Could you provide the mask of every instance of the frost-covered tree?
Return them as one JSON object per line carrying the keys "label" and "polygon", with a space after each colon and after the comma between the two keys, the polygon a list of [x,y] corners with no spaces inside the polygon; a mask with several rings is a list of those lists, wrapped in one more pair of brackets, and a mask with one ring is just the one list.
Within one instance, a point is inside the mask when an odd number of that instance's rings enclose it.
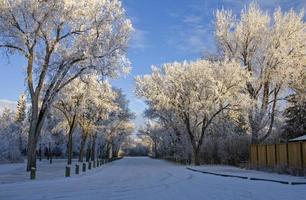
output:
{"label": "frost-covered tree", "polygon": [[116,134],[112,134],[111,140],[112,150],[112,157],[117,157],[119,156],[119,152],[123,143],[125,142],[127,137],[129,137],[134,130],[134,124],[131,122],[127,121],[123,123],[121,123],[120,127],[117,127]]}
{"label": "frost-covered tree", "polygon": [[56,128],[59,129],[64,129],[67,133],[67,142],[67,165],[71,165],[72,161],[73,141],[73,133],[75,128],[78,123],[78,117],[82,111],[82,105],[84,102],[86,91],[86,83],[85,83],[80,79],[75,79],[64,88],[61,91],[57,97],[54,104],[54,108],[60,112],[63,116],[64,120],[61,121]]}
{"label": "frost-covered tree", "polygon": [[113,111],[117,109],[117,105],[113,102],[116,97],[116,93],[112,91],[111,86],[106,82],[100,82],[96,76],[91,76],[87,77],[84,94],[84,102],[81,107],[81,111],[78,117],[78,123],[81,129],[81,141],[79,155],[79,161],[82,162],[84,154],[85,146],[88,139],[90,139],[89,148],[90,153],[89,157],[95,159],[96,144],[97,134],[101,127],[101,121],[108,119],[108,114]]}
{"label": "frost-covered tree", "polygon": [[249,79],[245,72],[241,69],[239,64],[235,62],[219,61],[215,62],[202,60],[192,62],[174,63],[166,64],[160,69],[153,67],[151,75],[147,75],[136,78],[136,94],[140,97],[144,98],[155,110],[169,110],[174,113],[177,118],[184,124],[186,130],[183,134],[187,133],[189,141],[191,144],[193,152],[193,162],[198,165],[200,149],[202,145],[204,136],[208,128],[219,114],[232,110],[238,110],[246,106],[249,98],[244,92],[246,81]]}
{"label": "frost-covered tree", "polygon": [[0,117],[0,162],[17,162],[22,160],[20,148],[19,150],[19,134],[16,130],[15,122],[14,121],[14,117],[15,113],[11,110],[7,108],[5,108],[2,113]]}
{"label": "frost-covered tree", "polygon": [[145,126],[139,129],[139,135],[140,137],[144,137],[144,136],[149,138],[151,145],[150,144],[152,153],[155,158],[158,158],[160,154],[159,151],[162,141],[164,138],[165,133],[163,133],[163,128],[160,124],[156,123],[153,122],[155,121],[147,121],[145,124]]}
{"label": "frost-covered tree", "polygon": [[15,119],[13,120],[17,123],[21,123],[25,121],[24,120],[26,119],[26,101],[24,93],[23,95],[22,93],[19,97],[16,108]]}
{"label": "frost-covered tree", "polygon": [[27,171],[32,167],[36,167],[36,156],[35,151],[38,139],[49,108],[58,92],[70,82],[81,74],[88,73],[99,73],[105,76],[115,77],[122,72],[126,72],[129,65],[125,50],[127,46],[127,42],[132,28],[130,21],[125,17],[125,13],[120,1],[116,0],[50,0],[46,1],[28,0],[0,0],[0,48],[11,54],[18,54],[24,57],[27,63],[26,72],[26,80],[31,102],[31,108],[32,108],[28,147],[28,160]]}
{"label": "frost-covered tree", "polygon": [[23,95],[22,93],[19,97],[17,104],[16,109],[14,120],[16,128],[16,132],[18,132],[19,136],[19,147],[20,151],[23,151],[23,145],[25,130],[24,126],[25,127],[26,111],[26,101],[24,93]]}
{"label": "frost-covered tree", "polygon": [[134,126],[131,122],[135,117],[134,113],[131,112],[128,106],[129,102],[126,98],[121,89],[119,89],[113,88],[113,89],[116,94],[116,99],[115,97],[114,102],[117,106],[117,109],[116,109],[109,113],[108,119],[103,121],[104,131],[104,136],[106,139],[106,154],[109,158],[113,157],[112,155],[113,151],[118,150],[119,150],[124,138],[117,140],[122,136],[127,136],[134,130]]}
{"label": "frost-covered tree", "polygon": [[299,85],[306,84],[302,81],[305,74],[306,52],[306,25],[303,20],[304,12],[297,13],[292,10],[283,13],[280,9],[276,9],[272,15],[260,9],[257,4],[252,3],[240,13],[240,17],[234,16],[230,10],[218,10],[216,13],[216,23],[215,36],[219,47],[225,58],[237,61],[241,64],[241,68],[247,71],[253,77],[246,83],[248,92],[253,101],[250,111],[248,115],[252,134],[252,142],[256,143],[264,141],[272,133],[277,106],[277,103],[288,95],[288,86],[293,85]]}
{"label": "frost-covered tree", "polygon": [[286,118],[283,132],[284,132],[282,135],[284,140],[286,141],[290,139],[304,135],[306,132],[306,102],[305,98],[301,98],[300,96],[296,95],[292,95],[289,99],[289,103],[287,109],[286,107],[285,112],[284,114]]}

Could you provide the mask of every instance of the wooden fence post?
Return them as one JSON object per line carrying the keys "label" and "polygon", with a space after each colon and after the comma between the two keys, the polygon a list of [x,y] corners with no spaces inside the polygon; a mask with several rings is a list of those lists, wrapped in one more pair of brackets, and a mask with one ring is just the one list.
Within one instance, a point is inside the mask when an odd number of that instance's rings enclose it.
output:
{"label": "wooden fence post", "polygon": [[85,172],[86,172],[86,163],[83,163],[82,166],[82,171]]}
{"label": "wooden fence post", "polygon": [[88,165],[88,169],[91,170],[91,162],[89,160]]}
{"label": "wooden fence post", "polygon": [[71,170],[70,166],[71,165],[67,166],[66,165],[65,176],[66,177],[70,177],[70,168]]}
{"label": "wooden fence post", "polygon": [[79,174],[79,164],[76,164],[75,167],[75,174]]}
{"label": "wooden fence post", "polygon": [[36,179],[36,168],[32,167],[31,166],[30,175],[30,179],[32,180]]}

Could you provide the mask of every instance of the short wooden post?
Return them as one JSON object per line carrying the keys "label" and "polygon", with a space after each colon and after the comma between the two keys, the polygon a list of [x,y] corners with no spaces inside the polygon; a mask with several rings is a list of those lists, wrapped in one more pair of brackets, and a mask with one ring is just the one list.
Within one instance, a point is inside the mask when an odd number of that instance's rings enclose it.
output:
{"label": "short wooden post", "polygon": [[31,166],[30,175],[30,179],[32,180],[36,179],[36,168],[32,167]]}
{"label": "short wooden post", "polygon": [[89,160],[88,165],[88,169],[91,170],[91,162]]}
{"label": "short wooden post", "polygon": [[70,177],[70,168],[71,170],[70,165],[67,165],[66,168],[65,173],[65,177]]}
{"label": "short wooden post", "polygon": [[51,165],[52,163],[53,156],[51,152],[50,156],[50,160],[49,161]]}
{"label": "short wooden post", "polygon": [[101,160],[97,159],[97,167],[101,166],[100,165],[100,161]]}
{"label": "short wooden post", "polygon": [[79,174],[79,164],[76,164],[75,167],[75,174]]}
{"label": "short wooden post", "polygon": [[83,163],[82,166],[82,171],[85,172],[86,172],[86,163]]}

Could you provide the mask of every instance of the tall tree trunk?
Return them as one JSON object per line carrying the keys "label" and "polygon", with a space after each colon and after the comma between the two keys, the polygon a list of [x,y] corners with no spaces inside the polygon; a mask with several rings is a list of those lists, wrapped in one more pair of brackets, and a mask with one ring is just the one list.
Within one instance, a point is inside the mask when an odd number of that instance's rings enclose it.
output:
{"label": "tall tree trunk", "polygon": [[271,111],[271,117],[269,127],[267,133],[265,135],[258,139],[260,141],[258,142],[263,142],[265,140],[271,135],[274,123],[275,115],[275,111],[277,103],[277,97],[280,90],[280,87],[278,87],[274,89],[273,93],[274,97],[272,106]]}
{"label": "tall tree trunk", "polygon": [[106,155],[108,159],[111,159],[113,157],[112,154],[112,143],[108,142],[107,147],[107,155]]}
{"label": "tall tree trunk", "polygon": [[94,161],[95,160],[95,156],[97,155],[95,155],[96,147],[96,136],[97,138],[96,134],[94,134],[92,140],[91,156],[91,161]]}
{"label": "tall tree trunk", "polygon": [[81,145],[80,143],[79,157],[78,161],[81,162],[83,162],[84,153],[85,143],[86,145],[87,136],[82,136]]}
{"label": "tall tree trunk", "polygon": [[197,148],[193,148],[193,162],[195,166],[196,164],[196,166],[200,165],[200,151],[199,150],[201,149]]}
{"label": "tall tree trunk", "polygon": [[75,121],[76,115],[75,116],[74,114],[73,119],[70,125],[68,135],[67,153],[68,154],[67,157],[68,157],[67,164],[70,165],[72,164],[72,157],[73,151],[72,153],[73,141],[73,137],[72,137],[75,125]]}
{"label": "tall tree trunk", "polygon": [[30,128],[28,139],[27,150],[27,171],[30,171],[32,167],[36,168],[36,145],[37,145],[36,141],[35,134],[34,130]]}
{"label": "tall tree trunk", "polygon": [[157,145],[157,141],[155,139],[154,144],[155,159],[156,158],[158,158]]}
{"label": "tall tree trunk", "polygon": [[68,156],[67,164],[70,165],[72,164],[72,131],[69,131],[68,136],[67,152],[67,158]]}
{"label": "tall tree trunk", "polygon": [[86,155],[86,162],[89,162],[91,158],[91,150],[92,138],[91,136],[87,146]]}
{"label": "tall tree trunk", "polygon": [[27,171],[30,171],[32,167],[35,168],[36,168],[36,150],[38,138],[40,134],[46,116],[47,110],[44,108],[41,109],[38,116],[38,98],[34,98],[36,99],[32,100],[32,112],[30,126],[28,138],[27,153]]}
{"label": "tall tree trunk", "polygon": [[262,102],[261,111],[263,113],[265,113],[268,107],[269,101],[270,85],[268,80],[267,79],[264,83],[263,92]]}

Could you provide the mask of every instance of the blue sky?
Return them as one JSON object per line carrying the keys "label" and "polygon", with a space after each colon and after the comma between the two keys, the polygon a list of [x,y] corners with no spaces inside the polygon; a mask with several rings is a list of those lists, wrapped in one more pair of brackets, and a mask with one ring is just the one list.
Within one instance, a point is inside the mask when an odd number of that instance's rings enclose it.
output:
{"label": "blue sky", "polygon": [[[237,14],[251,1],[247,0],[123,0],[123,5],[126,10],[128,16],[132,21],[135,31],[132,37],[128,51],[128,55],[132,63],[132,72],[126,77],[119,80],[112,81],[113,85],[123,89],[130,101],[130,106],[133,111],[137,113],[137,125],[141,124],[142,119],[141,114],[145,107],[145,104],[134,96],[133,91],[134,87],[133,78],[136,75],[148,74],[152,65],[160,66],[163,63],[168,62],[197,59],[207,51],[211,52],[215,50],[213,34],[214,27],[213,22],[214,10],[222,8],[231,9]],[[14,56],[9,59],[4,55],[0,55],[0,66],[1,70],[0,77],[0,99],[4,99],[12,101],[16,101],[19,95],[26,87],[24,78],[25,70],[25,64],[20,57]],[[284,10],[293,9],[298,10],[302,8],[306,9],[306,0],[257,0],[258,4],[264,9],[270,11],[279,6]]]}

